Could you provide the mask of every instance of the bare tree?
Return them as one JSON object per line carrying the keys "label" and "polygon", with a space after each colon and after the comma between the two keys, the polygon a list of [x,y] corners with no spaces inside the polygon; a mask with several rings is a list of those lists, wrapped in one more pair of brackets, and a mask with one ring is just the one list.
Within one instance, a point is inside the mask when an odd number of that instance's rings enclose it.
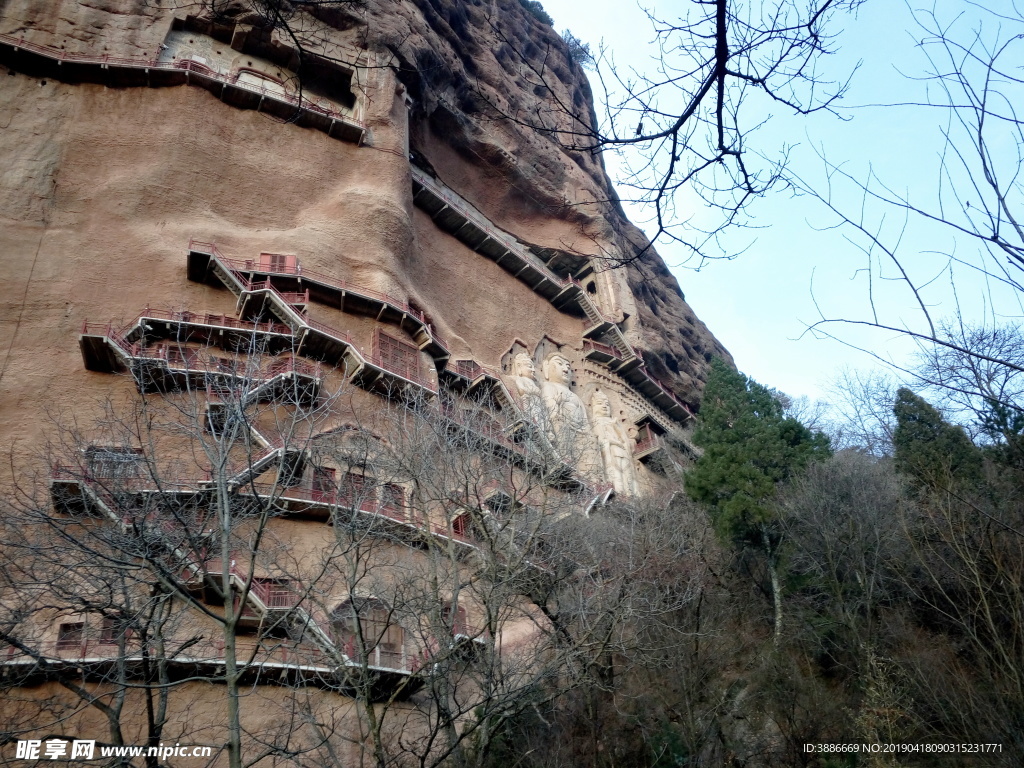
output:
{"label": "bare tree", "polygon": [[1024,425],[1021,421],[1021,405],[1024,400],[1024,344],[1019,327],[1011,325],[990,327],[968,325],[962,319],[957,322],[941,322],[939,328],[941,337],[953,341],[952,345],[923,346],[913,371],[915,376],[957,420],[966,422],[977,437],[1005,444],[1014,443]]}
{"label": "bare tree", "polygon": [[[147,706],[150,742],[159,741],[168,706],[168,688],[203,679],[223,683],[228,763],[243,765],[241,703],[246,683],[283,659],[285,644],[247,636],[300,620],[302,593],[288,578],[291,570],[272,525],[289,512],[277,497],[294,484],[316,425],[333,416],[336,397],[328,395],[319,368],[291,356],[265,354],[258,321],[223,340],[229,355],[221,348],[160,339],[129,344],[110,331],[104,339],[129,354],[133,381],[143,397],[126,405],[107,403],[102,421],[79,428],[68,414],[57,414],[50,499],[24,493],[9,519],[27,527],[17,549],[9,549],[8,573],[20,580],[11,596],[10,621],[22,620],[5,633],[6,640],[69,687],[68,675],[84,664],[93,664],[103,686],[119,675],[112,693],[95,694],[84,689],[76,692],[108,717],[114,744],[124,743],[120,732],[126,690],[136,687],[141,666],[144,684],[158,689],[158,703]],[[28,616],[18,601],[40,600],[51,609]],[[93,618],[53,625],[54,617],[77,611]],[[82,635],[116,632],[114,644]],[[270,483],[256,480],[269,473]]]}
{"label": "bare tree", "polygon": [[878,371],[868,372],[846,369],[840,373],[829,389],[831,423],[827,429],[836,450],[853,449],[862,451],[874,456],[891,456],[893,452],[892,441],[896,422],[892,411],[898,383],[887,374]]}
{"label": "bare tree", "polygon": [[918,513],[902,518],[911,554],[901,565],[901,583],[910,591],[922,624],[938,630],[931,654],[911,656],[903,663],[913,687],[923,724],[947,738],[961,733],[986,734],[985,741],[1002,744],[1002,752],[988,757],[993,765],[1011,765],[1024,753],[1019,731],[1024,685],[1020,661],[1024,638],[1024,617],[1021,613],[1024,583],[1021,566],[1024,543],[1019,503],[1003,493],[988,499],[962,488],[951,491],[953,485],[937,490]]}
{"label": "bare tree", "polygon": [[[961,321],[943,322],[933,315],[933,282],[942,272],[960,293],[975,280],[992,316],[988,324],[998,327],[1004,316],[1020,314],[1021,272],[1024,267],[1024,231],[1020,222],[1024,190],[1021,177],[1024,123],[1018,113],[1023,84],[1015,68],[1020,56],[1024,16],[1015,4],[999,9],[973,3],[954,14],[937,4],[912,11],[917,49],[923,57],[923,72],[913,77],[923,85],[921,100],[890,106],[909,111],[938,130],[936,163],[927,173],[936,180],[922,196],[899,191],[911,181],[890,178],[872,169],[862,176],[830,158],[827,147],[820,149],[826,178],[822,184],[806,179],[791,179],[800,191],[817,199],[834,216],[835,228],[865,253],[870,305],[864,318],[838,317],[825,306],[813,330],[830,335],[832,327],[862,325],[892,331],[957,352],[1020,370],[1020,361],[994,350],[972,349],[972,343],[985,340],[965,337]],[[891,304],[874,298],[877,287],[892,280],[901,283],[918,311],[916,319],[891,314]],[[926,241],[933,234],[938,244]]]}
{"label": "bare tree", "polygon": [[[786,0],[756,4],[715,0],[687,2],[669,17],[652,10],[647,14],[656,36],[657,64],[654,72],[627,71],[616,66],[607,50],[596,56],[596,74],[603,92],[604,112],[596,124],[588,109],[563,100],[549,81],[551,69],[547,56],[538,61],[519,54],[536,87],[545,88],[553,103],[538,104],[532,114],[508,114],[497,104],[490,105],[499,115],[551,136],[570,152],[596,153],[612,149],[627,149],[628,168],[620,182],[628,200],[650,205],[655,226],[650,240],[665,239],[685,245],[699,261],[716,256],[716,238],[727,227],[745,225],[748,205],[781,183],[789,149],[759,150],[755,133],[767,121],[762,106],[766,102],[801,115],[832,110],[847,88],[846,78],[832,79],[822,71],[822,60],[833,51],[833,23],[840,14],[856,10],[861,0],[822,0],[805,4]],[[718,217],[710,224],[698,225],[676,207],[678,198],[693,195]],[[561,52],[572,62],[581,58],[574,37],[566,37],[567,52]],[[643,253],[626,254],[617,262],[625,264]],[[514,46],[494,23],[496,33]]]}
{"label": "bare tree", "polygon": [[[181,736],[223,743],[229,765],[249,766],[271,758],[349,765],[485,765],[493,742],[512,718],[583,687],[607,688],[620,669],[650,652],[657,619],[693,600],[689,574],[665,568],[682,553],[656,536],[672,530],[665,517],[644,518],[643,507],[622,506],[602,520],[583,516],[597,494],[505,396],[503,413],[492,397],[438,406],[433,399],[386,387],[377,394],[348,391],[346,365],[312,364],[282,342],[284,328],[260,321],[226,323],[231,332],[197,341],[177,323],[142,322],[140,340],[131,343],[108,328],[82,344],[123,351],[140,398],[106,405],[97,424],[77,424],[71,414],[56,412],[49,495],[23,495],[7,518],[25,529],[7,552],[4,639],[17,650],[4,669],[26,658],[107,718],[113,744],[129,743],[141,726],[129,703],[137,690],[153,704],[146,741],[158,743],[200,682],[223,710],[223,727],[197,718]],[[116,646],[71,642],[103,628],[106,618],[134,627]],[[73,682],[85,665],[94,671],[87,687]],[[329,700],[340,693],[354,702],[341,710]],[[350,398],[371,398],[355,409]],[[29,681],[12,677],[14,690]]]}

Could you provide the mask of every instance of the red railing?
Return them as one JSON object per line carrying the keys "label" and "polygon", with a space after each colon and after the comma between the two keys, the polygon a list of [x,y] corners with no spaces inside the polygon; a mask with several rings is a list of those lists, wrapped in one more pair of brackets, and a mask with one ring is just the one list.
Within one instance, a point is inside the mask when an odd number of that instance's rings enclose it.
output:
{"label": "red railing", "polygon": [[[65,660],[79,663],[84,660],[110,661],[121,657],[121,650],[117,642],[105,642],[92,638],[87,638],[82,641],[58,640],[40,644],[37,648],[38,655],[44,658]],[[260,648],[259,657],[250,664],[255,669],[267,664],[319,667],[326,671],[334,669],[339,664],[323,651],[317,648],[301,648],[281,646]],[[224,660],[223,641],[215,641],[208,644],[194,645],[177,658],[167,658],[167,662],[202,663],[223,666]],[[6,649],[0,649],[0,665],[22,663],[34,658],[9,645]],[[126,649],[126,659],[140,659],[141,649],[129,640]],[[251,649],[244,647],[243,654],[248,657]],[[156,649],[150,649],[151,659]],[[240,662],[240,667],[248,666]]]}
{"label": "red railing", "polygon": [[[285,584],[273,579],[264,577],[253,577],[249,583],[249,593],[254,596],[267,608],[288,609],[296,607],[300,601],[300,591],[296,590],[297,585]],[[232,559],[228,571],[230,576],[235,578],[238,589],[242,589],[249,578],[248,573]],[[222,563],[215,562],[203,564],[205,574],[209,577],[221,577],[223,573]],[[252,615],[251,609],[242,608],[244,612]]]}
{"label": "red railing", "polygon": [[324,323],[312,320],[311,318],[303,318],[302,322],[309,327],[333,338],[354,347],[355,345],[351,337],[347,332],[336,329]]}
{"label": "red railing", "polygon": [[694,418],[694,415],[690,408],[676,395],[667,387],[669,386],[652,374],[644,366],[640,369],[644,376],[654,384],[662,393],[670,398],[675,404],[684,409],[690,418]]}
{"label": "red railing", "polygon": [[622,359],[622,355],[620,351],[613,346],[598,342],[588,339],[584,339],[583,344],[584,352],[591,351],[595,351],[610,355],[617,359]]}
{"label": "red railing", "polygon": [[[287,325],[273,322],[254,322],[240,320],[221,314],[156,309],[147,307],[131,321],[116,332],[112,323],[83,323],[82,334],[104,335],[123,340],[124,334],[144,319],[168,320],[172,322],[180,322],[198,325],[224,327],[257,332],[264,332],[291,335],[292,331]],[[102,333],[97,333],[98,330],[106,330]]]}
{"label": "red railing", "polygon": [[363,652],[359,649],[356,639],[350,639],[342,645],[343,653],[355,662],[365,662],[368,666],[385,668],[407,673],[413,673],[421,667],[426,658],[426,654],[416,654],[405,650],[397,651],[388,651],[383,649],[378,645]]}
{"label": "red railing", "polygon": [[272,580],[257,578],[253,578],[251,583],[250,590],[267,608],[282,609],[290,609],[296,607],[300,601],[300,595],[296,593],[292,587]]}
{"label": "red railing", "polygon": [[[307,486],[287,486],[271,483],[246,482],[237,489],[242,493],[250,492],[256,495],[293,501],[301,501],[319,504],[338,505],[353,507],[352,504],[341,498],[337,490],[325,489],[318,489]],[[375,498],[369,494],[355,506],[359,511],[370,512],[375,512],[378,505]]]}
{"label": "red railing", "polygon": [[477,434],[486,439],[499,443],[504,447],[517,452],[522,452],[523,448],[512,440],[505,432],[500,423],[494,419],[481,414],[479,415],[464,412],[449,401],[442,401],[440,412],[444,419],[453,424],[466,430]]}
{"label": "red railing", "polygon": [[[132,328],[143,318],[160,314],[151,310],[142,314],[122,330],[115,330],[113,323],[83,323],[81,333],[91,335],[103,335],[132,357],[166,361],[169,367],[197,372],[214,371],[225,373],[237,372],[217,366],[218,359],[202,360],[196,355],[188,358],[186,350],[195,351],[190,348],[180,348],[185,354],[178,356],[179,348],[170,346],[166,343],[145,347],[138,342],[128,342],[122,331]],[[248,370],[242,365],[236,375],[251,377],[255,380],[268,379],[288,372],[316,378],[320,375],[320,366],[290,356],[282,359],[274,359],[261,369]],[[240,323],[232,327],[283,332],[287,327],[280,324],[250,324]],[[348,334],[317,323],[324,332],[338,337],[351,344]],[[177,313],[183,316],[183,321],[197,323],[190,313]],[[221,316],[217,316],[219,325],[225,319]]]}
{"label": "red railing", "polygon": [[663,447],[664,443],[661,437],[657,435],[652,434],[637,443],[633,452],[636,455],[655,450]]}
{"label": "red railing", "polygon": [[256,285],[240,274],[245,272],[266,274],[295,276],[313,280],[341,292],[351,293],[379,301],[390,306],[395,310],[408,315],[420,321],[439,345],[447,349],[447,345],[427,320],[424,312],[414,308],[406,302],[390,294],[346,281],[337,279],[325,273],[307,269],[297,262],[293,265],[283,264],[264,264],[257,260],[247,260],[231,259],[222,255],[214,243],[190,239],[189,250],[208,253],[218,259],[246,285]]}
{"label": "red railing", "polygon": [[168,361],[169,367],[197,372],[216,372],[251,378],[255,381],[268,380],[282,374],[292,373],[317,378],[321,372],[319,366],[296,358],[292,356],[273,360],[261,368],[248,369],[245,361],[238,361],[239,365],[235,366],[236,360],[211,357],[205,361],[199,357],[195,348],[177,347],[173,342],[160,344],[149,347],[141,347],[139,343],[131,344],[124,342],[122,346],[127,350],[133,350],[132,355],[142,358]]}
{"label": "red railing", "polygon": [[455,363],[455,372],[464,377],[472,380],[485,373],[485,369],[479,364],[472,360],[457,360]]}
{"label": "red railing", "polygon": [[243,279],[243,285],[246,291],[252,292],[264,290],[271,291],[289,305],[298,304],[309,304],[309,290],[302,292],[284,292],[277,289],[269,280],[253,282]]}
{"label": "red railing", "polygon": [[317,378],[320,374],[320,366],[292,357],[274,360],[265,367],[265,376],[272,377],[285,373],[293,373]]}
{"label": "red railing", "polygon": [[152,490],[160,488],[194,490],[201,490],[210,480],[210,473],[206,472],[200,475],[191,475],[153,476],[146,472],[147,465],[142,463],[143,475],[135,477],[104,473],[96,467],[55,463],[51,467],[51,479],[58,481],[73,481],[93,486],[102,484],[104,491],[117,490],[131,491]]}
{"label": "red railing", "polygon": [[53,47],[30,42],[7,34],[0,34],[0,41],[17,49],[23,49],[56,61],[62,62],[100,65],[106,68],[112,67],[132,69],[150,69],[193,73],[203,78],[228,85],[261,96],[284,102],[303,110],[315,113],[365,129],[362,122],[307,97],[257,86],[239,80],[240,72],[226,74],[197,61],[190,59],[167,61],[137,57],[100,56],[68,52]]}
{"label": "red railing", "polygon": [[59,639],[43,645],[37,650],[42,657],[53,657],[60,658],[70,656],[77,660],[89,658],[102,659],[118,658],[120,651],[118,642],[104,642],[91,638],[82,639]]}
{"label": "red railing", "polygon": [[309,502],[315,504],[335,505],[368,514],[379,515],[403,524],[412,525],[418,528],[423,527],[410,522],[405,505],[381,501],[376,490],[359,495],[355,500],[346,492],[334,489],[319,489],[306,486],[296,486],[286,487],[271,483],[246,482],[238,488],[240,493],[250,492],[257,495],[286,500]]}
{"label": "red railing", "polygon": [[500,381],[500,373],[494,368],[479,363],[474,360],[456,360],[455,365],[454,372],[462,376],[471,380],[483,375],[489,376]]}
{"label": "red railing", "polygon": [[437,393],[434,385],[422,374],[417,371],[410,371],[405,365],[401,368],[383,360],[381,356],[375,351],[370,354],[361,353],[361,356],[370,364],[391,374],[411,382],[433,393]]}
{"label": "red railing", "polygon": [[441,199],[450,207],[456,210],[467,220],[483,231],[492,239],[498,242],[508,250],[514,252],[543,274],[547,279],[565,288],[573,278],[561,278],[554,274],[540,259],[516,242],[512,241],[511,236],[498,232],[490,222],[473,208],[471,204],[456,195],[441,188],[437,182],[413,165],[412,172],[414,180],[425,188],[429,188],[430,192]]}

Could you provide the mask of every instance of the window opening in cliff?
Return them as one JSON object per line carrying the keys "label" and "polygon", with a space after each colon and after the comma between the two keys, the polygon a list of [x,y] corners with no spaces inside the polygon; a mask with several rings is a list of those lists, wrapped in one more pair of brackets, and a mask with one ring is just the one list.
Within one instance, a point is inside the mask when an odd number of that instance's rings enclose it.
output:
{"label": "window opening in cliff", "polygon": [[349,109],[355,108],[356,97],[352,89],[353,71],[336,63],[326,60],[314,55],[306,57],[301,68],[298,73],[304,88],[312,93],[323,96]]}
{"label": "window opening in cliff", "polygon": [[377,329],[374,337],[375,357],[383,368],[413,381],[420,381],[420,361],[419,350],[414,346]]}
{"label": "window opening in cliff", "polygon": [[336,470],[332,468],[318,466],[313,468],[311,488],[311,495],[313,500],[318,502],[331,501],[334,497],[337,489],[336,476]]}
{"label": "window opening in cliff", "polygon": [[129,630],[125,622],[111,617],[104,617],[102,620],[99,637],[99,643],[103,645],[115,645],[119,643],[121,639],[127,637]]}
{"label": "window opening in cliff", "polygon": [[126,448],[90,446],[85,451],[87,464],[92,475],[97,478],[116,479],[139,477],[145,460],[141,450]]}
{"label": "window opening in cliff", "polygon": [[295,273],[297,270],[297,258],[294,254],[261,253],[259,257],[260,269],[268,272]]}
{"label": "window opening in cliff", "polygon": [[595,281],[589,281],[586,285],[586,289],[589,294],[596,294],[597,290]]}
{"label": "window opening in cliff", "polygon": [[390,609],[382,601],[370,598],[351,598],[335,610],[332,619],[333,628],[346,655],[370,665],[395,669],[404,669],[405,653],[405,643],[404,628],[393,622]]}
{"label": "window opening in cliff", "polygon": [[83,648],[85,627],[84,622],[70,622],[68,623],[61,623],[58,628],[58,635],[55,648],[59,651],[81,650]]}

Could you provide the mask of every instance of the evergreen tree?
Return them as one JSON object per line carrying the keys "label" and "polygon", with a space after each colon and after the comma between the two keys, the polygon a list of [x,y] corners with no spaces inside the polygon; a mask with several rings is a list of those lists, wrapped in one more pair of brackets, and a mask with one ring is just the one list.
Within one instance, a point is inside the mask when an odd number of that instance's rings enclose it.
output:
{"label": "evergreen tree", "polygon": [[831,454],[825,435],[813,433],[797,420],[786,416],[778,399],[769,389],[729,367],[723,360],[715,358],[707,383],[694,440],[705,452],[685,478],[689,495],[709,508],[716,530],[723,539],[743,543],[761,542],[761,525],[771,522],[774,514],[771,503],[776,487],[815,459],[825,458]]}
{"label": "evergreen tree", "polygon": [[694,442],[703,449],[703,454],[686,477],[686,489],[693,499],[707,506],[718,536],[739,546],[751,546],[763,550],[771,577],[775,614],[775,638],[778,643],[782,624],[781,589],[778,573],[778,536],[773,499],[777,486],[805,467],[810,461],[828,457],[831,453],[827,436],[811,431],[796,419],[786,416],[781,402],[769,389],[733,369],[722,360],[715,358],[705,389]]}
{"label": "evergreen tree", "polygon": [[896,468],[907,476],[917,487],[948,488],[953,484],[974,484],[981,478],[982,455],[962,428],[949,424],[937,409],[908,389],[902,388],[898,390],[894,408],[897,424],[894,434],[895,462]]}

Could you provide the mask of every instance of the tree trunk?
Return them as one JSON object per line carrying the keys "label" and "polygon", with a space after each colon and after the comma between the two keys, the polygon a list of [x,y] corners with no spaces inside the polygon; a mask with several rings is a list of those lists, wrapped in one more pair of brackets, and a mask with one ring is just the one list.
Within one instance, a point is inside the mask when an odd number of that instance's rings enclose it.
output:
{"label": "tree trunk", "polygon": [[780,646],[783,627],[782,596],[781,585],[778,572],[776,552],[772,548],[766,525],[762,524],[761,529],[762,542],[764,547],[772,591],[774,614],[774,626],[773,643],[776,648]]}

